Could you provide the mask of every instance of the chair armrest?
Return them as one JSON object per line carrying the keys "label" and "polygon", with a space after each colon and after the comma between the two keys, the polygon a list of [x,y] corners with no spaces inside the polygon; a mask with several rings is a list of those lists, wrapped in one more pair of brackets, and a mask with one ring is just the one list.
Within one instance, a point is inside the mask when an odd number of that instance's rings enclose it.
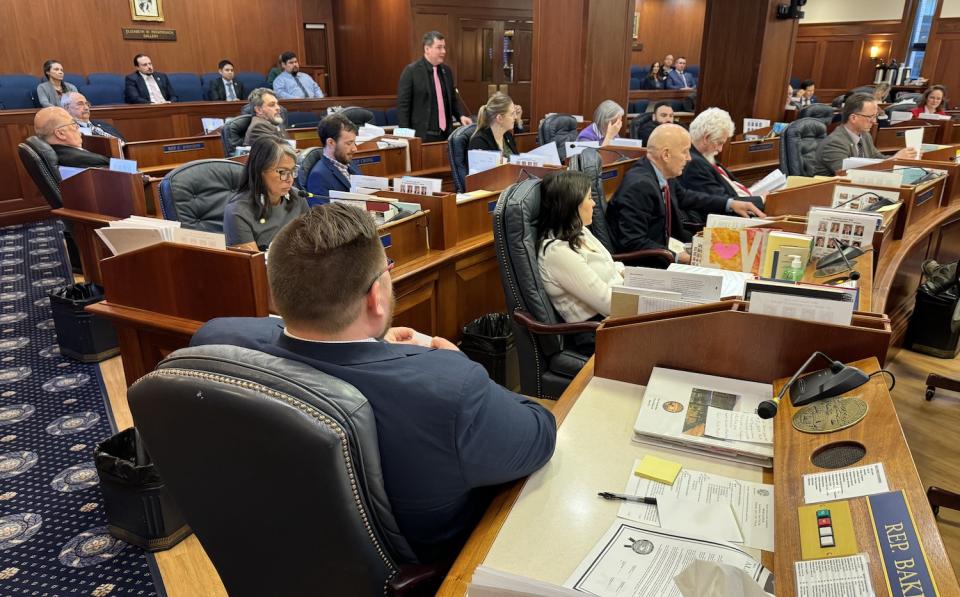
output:
{"label": "chair armrest", "polygon": [[674,254],[668,250],[664,249],[644,249],[640,250],[612,255],[613,261],[619,261],[626,264],[640,261],[660,259],[667,265],[675,261]]}
{"label": "chair armrest", "polygon": [[421,595],[433,595],[445,577],[450,567],[450,562],[442,561],[430,564],[407,564],[400,566],[398,572],[389,580],[387,594],[391,597],[413,597]]}
{"label": "chair armrest", "polygon": [[593,332],[599,327],[600,322],[594,321],[554,324],[545,324],[538,321],[531,317],[530,314],[522,310],[515,310],[512,317],[529,331],[536,334],[551,335],[558,335],[582,332]]}

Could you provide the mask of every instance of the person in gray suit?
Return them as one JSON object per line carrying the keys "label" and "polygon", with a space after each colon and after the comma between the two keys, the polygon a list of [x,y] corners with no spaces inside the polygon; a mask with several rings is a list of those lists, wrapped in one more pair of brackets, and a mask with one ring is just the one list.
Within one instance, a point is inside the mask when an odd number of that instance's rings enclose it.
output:
{"label": "person in gray suit", "polygon": [[[875,148],[871,135],[871,129],[877,121],[879,106],[872,95],[857,93],[847,97],[842,110],[842,125],[837,127],[823,142],[817,149],[815,171],[816,175],[832,176],[842,169],[843,160],[852,157],[883,159],[887,157]],[[914,148],[903,148],[891,157],[899,159],[916,159],[918,155]]]}
{"label": "person in gray suit", "polygon": [[248,100],[253,113],[253,117],[245,135],[244,145],[251,146],[258,138],[268,135],[285,137],[285,129],[283,125],[283,118],[279,102],[273,90],[265,88],[256,88],[250,95]]}
{"label": "person in gray suit", "polygon": [[56,60],[48,60],[43,64],[44,80],[37,86],[37,98],[41,108],[60,105],[62,95],[71,92],[76,92],[77,88],[71,83],[64,81],[64,70],[62,64]]}

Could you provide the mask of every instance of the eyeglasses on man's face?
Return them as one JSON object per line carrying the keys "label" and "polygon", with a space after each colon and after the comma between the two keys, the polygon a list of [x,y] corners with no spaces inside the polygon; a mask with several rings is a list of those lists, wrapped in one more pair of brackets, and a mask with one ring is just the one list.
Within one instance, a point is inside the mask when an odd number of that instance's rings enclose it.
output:
{"label": "eyeglasses on man's face", "polygon": [[876,122],[878,119],[878,114],[880,113],[875,113],[871,115],[860,113],[855,113],[855,115],[865,118],[871,121]]}
{"label": "eyeglasses on man's face", "polygon": [[386,267],[379,271],[377,275],[373,279],[369,285],[367,291],[369,293],[373,286],[380,278],[383,274],[393,269],[395,265],[395,260],[391,258],[387,258],[387,263]]}
{"label": "eyeglasses on man's face", "polygon": [[79,130],[80,128],[80,124],[75,121],[71,121],[73,122],[63,124],[55,128],[57,129],[54,130],[59,130],[64,128],[71,127],[75,129],[75,130]]}

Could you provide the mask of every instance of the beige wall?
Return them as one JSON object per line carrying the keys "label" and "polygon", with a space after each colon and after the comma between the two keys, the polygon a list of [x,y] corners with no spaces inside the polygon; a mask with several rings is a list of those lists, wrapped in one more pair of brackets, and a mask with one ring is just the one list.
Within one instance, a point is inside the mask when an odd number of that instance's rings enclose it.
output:
{"label": "beige wall", "polygon": [[[804,8],[805,18],[800,21],[801,24],[887,20],[901,20],[904,8],[905,0],[809,0]],[[960,6],[960,0],[944,0],[945,8],[948,3]]]}
{"label": "beige wall", "polygon": [[960,17],[960,0],[943,0],[940,16],[942,18],[955,18]]}

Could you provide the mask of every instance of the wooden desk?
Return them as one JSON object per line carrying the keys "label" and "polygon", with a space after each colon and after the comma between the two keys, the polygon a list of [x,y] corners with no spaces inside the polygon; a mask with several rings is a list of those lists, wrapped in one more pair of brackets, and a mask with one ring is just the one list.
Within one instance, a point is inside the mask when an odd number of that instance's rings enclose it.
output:
{"label": "wooden desk", "polygon": [[760,180],[779,166],[780,142],[780,137],[762,139],[749,141],[739,140],[727,142],[717,159],[722,164],[748,186]]}
{"label": "wooden desk", "polygon": [[874,142],[877,149],[882,152],[894,152],[905,147],[905,131],[911,129],[920,128],[924,129],[923,143],[928,144],[932,144],[937,143],[940,127],[925,120],[911,120],[893,126],[881,128],[877,127],[874,128]]}

